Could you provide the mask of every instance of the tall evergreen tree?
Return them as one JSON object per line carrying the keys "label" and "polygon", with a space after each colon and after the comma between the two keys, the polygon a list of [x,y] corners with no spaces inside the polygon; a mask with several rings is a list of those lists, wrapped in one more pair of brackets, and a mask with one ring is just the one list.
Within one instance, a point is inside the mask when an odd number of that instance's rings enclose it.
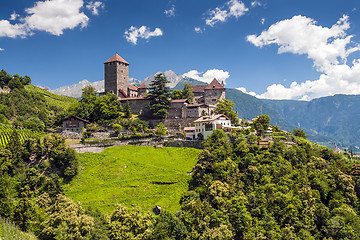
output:
{"label": "tall evergreen tree", "polygon": [[193,95],[191,84],[187,83],[185,85],[182,94],[183,92],[183,97],[187,99],[189,103],[193,103],[194,97],[194,93]]}
{"label": "tall evergreen tree", "polygon": [[148,94],[148,96],[151,101],[149,107],[151,113],[153,117],[158,118],[164,118],[168,115],[168,111],[167,111],[170,105],[170,94],[171,96],[170,89],[166,85],[169,81],[164,77],[162,73],[160,73],[155,76],[154,80],[150,85],[150,91]]}
{"label": "tall evergreen tree", "polygon": [[128,101],[127,100],[124,108],[125,117],[127,118],[131,118],[132,116],[131,108]]}

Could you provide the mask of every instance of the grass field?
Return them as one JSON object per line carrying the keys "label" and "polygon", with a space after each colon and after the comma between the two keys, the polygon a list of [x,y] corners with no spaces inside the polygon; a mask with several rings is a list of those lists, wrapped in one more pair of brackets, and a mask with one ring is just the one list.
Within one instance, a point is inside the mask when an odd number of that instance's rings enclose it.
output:
{"label": "grass field", "polygon": [[[155,149],[154,147],[134,146],[124,146],[108,148],[100,153],[88,153],[80,154],[79,158],[81,169],[76,177],[68,184],[64,186],[65,193],[75,201],[81,202],[84,207],[89,206],[97,208],[103,212],[111,212],[117,202],[129,207],[133,204],[140,207],[145,211],[150,210],[157,204],[167,211],[173,212],[180,208],[179,201],[182,193],[187,190],[187,183],[190,178],[188,174],[192,169],[197,161],[197,157],[201,150],[188,148],[165,148]],[[173,184],[151,184],[151,182],[177,182]]]}

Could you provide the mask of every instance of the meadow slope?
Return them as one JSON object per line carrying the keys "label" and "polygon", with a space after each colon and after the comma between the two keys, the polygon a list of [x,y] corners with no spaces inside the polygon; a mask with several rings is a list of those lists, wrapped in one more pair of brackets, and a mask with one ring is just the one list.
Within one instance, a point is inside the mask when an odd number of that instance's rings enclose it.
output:
{"label": "meadow slope", "polygon": [[[77,176],[68,184],[64,186],[65,193],[75,201],[81,202],[84,207],[90,206],[98,209],[103,212],[111,212],[116,204],[120,203],[130,208],[132,204],[140,207],[144,210],[151,210],[155,205],[159,205],[164,209],[172,212],[180,208],[179,201],[182,193],[186,191],[188,186],[189,174],[197,161],[197,157],[201,150],[188,148],[165,148],[155,149],[154,147],[132,146],[125,146],[108,148],[100,153],[88,153],[79,155],[80,170]],[[175,182],[172,184],[152,184],[155,182]]]}

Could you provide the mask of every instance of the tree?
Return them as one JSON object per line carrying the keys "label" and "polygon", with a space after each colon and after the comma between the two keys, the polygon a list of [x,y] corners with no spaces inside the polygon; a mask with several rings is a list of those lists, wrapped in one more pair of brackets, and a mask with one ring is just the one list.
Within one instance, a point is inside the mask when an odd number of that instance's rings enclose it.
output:
{"label": "tree", "polygon": [[150,236],[147,236],[148,239],[186,239],[188,232],[184,224],[178,217],[173,215],[170,213],[165,211],[160,214],[156,221],[150,229],[151,232]]}
{"label": "tree", "polygon": [[148,96],[150,100],[149,108],[151,113],[153,117],[158,118],[165,118],[168,114],[167,108],[168,109],[170,105],[170,92],[169,88],[165,85],[170,82],[164,77],[162,73],[160,73],[155,76],[154,80],[150,85],[150,91],[148,94]]}
{"label": "tree", "polygon": [[109,234],[110,239],[118,240],[125,239],[144,239],[142,236],[149,227],[153,220],[153,217],[149,213],[141,214],[141,208],[136,208],[130,211],[125,207],[121,205],[117,205],[115,209],[111,214],[108,220]]}
{"label": "tree", "polygon": [[217,105],[215,109],[215,113],[218,114],[222,114],[226,115],[230,119],[233,124],[238,124],[239,122],[238,116],[236,112],[232,109],[235,105],[231,100],[225,99],[223,100],[217,100]]}
{"label": "tree", "polygon": [[60,194],[54,199],[50,199],[46,192],[38,197],[38,203],[46,210],[45,214],[46,220],[40,223],[42,228],[40,234],[41,239],[85,239],[89,239],[90,234],[94,228],[94,220],[91,216],[86,215],[84,210],[79,204],[75,203],[69,198],[64,195]]}
{"label": "tree", "polygon": [[300,128],[296,127],[297,128],[293,129],[293,135],[299,137],[306,139],[307,137],[307,136],[304,130]]}
{"label": "tree", "polygon": [[268,130],[268,129],[270,125],[270,117],[268,115],[264,114],[262,115],[260,115],[254,122],[254,126],[257,131],[261,133],[260,134],[261,136],[262,132]]}
{"label": "tree", "polygon": [[277,126],[273,126],[272,128],[273,132],[280,132],[280,128]]}
{"label": "tree", "polygon": [[75,106],[75,114],[80,117],[92,121],[94,121],[95,109],[95,102],[97,99],[95,88],[89,85],[82,89],[82,94],[81,99],[79,105]]}
{"label": "tree", "polygon": [[156,134],[160,136],[162,136],[166,135],[167,131],[167,129],[163,123],[161,122],[155,127],[156,131]]}
{"label": "tree", "polygon": [[194,95],[192,91],[192,87],[191,84],[187,83],[184,86],[184,88],[182,92],[183,97],[187,99],[189,103],[193,103],[194,97]]}
{"label": "tree", "polygon": [[127,118],[131,118],[132,117],[131,108],[128,101],[127,100],[124,108],[125,117]]}
{"label": "tree", "polygon": [[183,99],[183,92],[180,90],[173,90],[171,96],[172,99]]}

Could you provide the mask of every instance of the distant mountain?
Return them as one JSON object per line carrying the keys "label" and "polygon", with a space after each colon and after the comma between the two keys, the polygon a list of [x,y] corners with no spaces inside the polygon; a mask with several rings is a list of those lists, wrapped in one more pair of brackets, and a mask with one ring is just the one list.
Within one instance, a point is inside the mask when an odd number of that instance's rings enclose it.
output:
{"label": "distant mountain", "polygon": [[262,114],[266,114],[270,116],[272,125],[276,125],[285,130],[292,130],[294,127],[294,125],[290,123],[281,116],[278,112],[273,109],[260,99],[254,97],[239,90],[235,89],[226,88],[226,98],[230,100],[236,104],[234,110],[238,112],[239,118],[248,119],[250,120]]}
{"label": "distant mountain", "polygon": [[308,102],[296,101],[268,100],[262,100],[289,122],[306,130],[312,139],[318,140],[315,138],[320,135],[326,136],[332,141],[329,145],[333,145],[334,141],[339,145],[347,146],[356,151],[360,146],[360,106],[360,95],[336,95],[332,96],[319,98]]}
{"label": "distant mountain", "polygon": [[[49,91],[59,95],[69,96],[70,97],[80,98],[82,94],[82,89],[87,86],[90,85],[94,87],[97,92],[103,92],[105,91],[104,84],[104,80],[93,82],[92,83],[87,80],[83,80],[78,83],[68,86],[64,86],[56,89],[50,90]],[[142,82],[135,78],[129,78],[129,83],[133,85],[140,85],[141,83]]]}
{"label": "distant mountain", "polygon": [[[87,80],[83,80],[78,83],[68,86],[64,86],[56,89],[50,90],[52,92],[56,94],[77,98],[81,97],[82,91],[83,88],[89,85],[93,86],[97,92],[104,92],[104,80],[91,83]],[[180,75],[175,74],[172,70],[164,71],[163,73],[170,82],[168,86],[172,89],[177,89],[182,90],[185,84],[185,83],[189,83],[193,85],[202,85],[207,83],[202,82]],[[139,86],[144,82],[148,87],[153,80],[154,80],[154,76],[158,73],[155,74],[148,77],[143,81],[141,81],[135,78],[129,78],[129,82],[131,85],[135,85]]]}
{"label": "distant mountain", "polygon": [[89,85],[93,86],[97,92],[104,92],[104,80],[95,82],[92,83],[87,80],[83,80],[78,83],[68,86],[66,86],[51,90],[50,91],[56,94],[61,95],[78,98],[81,97],[82,91],[83,88]]}
{"label": "distant mountain", "polygon": [[142,82],[139,80],[135,78],[129,78],[129,84],[133,85],[140,86]]}
{"label": "distant mountain", "polygon": [[205,85],[209,84],[207,83],[193,79],[187,77],[183,77],[183,79],[177,83],[177,85],[173,88],[171,89],[174,90],[183,90],[186,83],[188,83],[192,85]]}
{"label": "distant mountain", "polygon": [[[168,87],[173,88],[181,81],[185,78],[181,75],[178,75],[171,70],[169,70],[162,73],[164,74],[164,75],[170,83],[169,82]],[[145,83],[148,87],[152,81],[153,81],[155,77],[159,72],[146,78],[144,78],[146,79],[142,82]]]}

